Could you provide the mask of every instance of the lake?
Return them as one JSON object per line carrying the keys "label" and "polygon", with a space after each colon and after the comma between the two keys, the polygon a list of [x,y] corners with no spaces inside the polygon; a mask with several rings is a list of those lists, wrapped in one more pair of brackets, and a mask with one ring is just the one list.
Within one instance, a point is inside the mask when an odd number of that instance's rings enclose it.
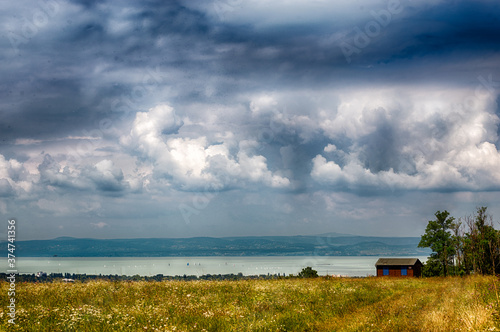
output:
{"label": "lake", "polygon": [[[321,275],[367,276],[376,274],[375,264],[379,257],[375,256],[285,256],[247,257],[216,257],[209,257],[122,257],[118,258],[104,257],[36,257],[16,258],[17,271],[22,274],[30,274],[42,271],[49,273],[70,273],[83,274],[124,275],[130,276],[134,275],[149,276],[160,274],[167,276],[184,275],[194,275],[199,276],[209,274],[236,274],[241,273],[245,275],[278,274],[283,275],[296,274],[309,265]],[[416,257],[425,262],[427,257]]]}

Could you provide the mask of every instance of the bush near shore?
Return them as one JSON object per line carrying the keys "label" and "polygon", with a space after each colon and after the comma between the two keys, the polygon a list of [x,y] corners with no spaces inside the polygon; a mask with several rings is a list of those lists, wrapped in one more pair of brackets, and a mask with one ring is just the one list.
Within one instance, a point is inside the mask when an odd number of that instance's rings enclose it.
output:
{"label": "bush near shore", "polygon": [[49,283],[36,283],[20,282],[16,284],[16,326],[9,324],[6,310],[8,282],[0,282],[0,324],[0,330],[7,331],[226,331],[500,331],[499,318],[498,280],[492,276],[471,276],[467,277],[427,278],[310,278],[289,278],[270,280],[204,281],[122,281],[94,280],[86,282],[65,283],[56,281]]}

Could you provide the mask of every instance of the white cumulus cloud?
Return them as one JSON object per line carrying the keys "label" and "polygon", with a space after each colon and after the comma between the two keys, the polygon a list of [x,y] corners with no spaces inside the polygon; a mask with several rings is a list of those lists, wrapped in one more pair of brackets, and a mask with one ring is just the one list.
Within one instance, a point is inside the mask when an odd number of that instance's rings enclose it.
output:
{"label": "white cumulus cloud", "polygon": [[218,190],[226,188],[243,186],[248,183],[259,183],[269,187],[278,188],[287,188],[290,184],[289,179],[273,172],[268,169],[267,160],[264,156],[255,153],[256,142],[244,140],[238,143],[234,141],[232,134],[214,135],[219,139],[211,142],[204,134],[194,138],[188,137],[179,137],[175,134],[184,123],[170,106],[164,105],[159,105],[146,112],[137,113],[129,134],[124,136],[120,140],[121,144],[151,162],[154,166],[154,175],[166,177],[181,190],[198,190],[205,189]]}
{"label": "white cumulus cloud", "polygon": [[[341,187],[359,189],[368,187],[383,189],[438,190],[484,190],[500,188],[500,152],[495,144],[498,140],[498,127],[500,120],[494,112],[497,106],[493,95],[475,95],[474,90],[458,89],[436,90],[418,89],[402,90],[363,91],[344,95],[336,113],[322,114],[324,120],[320,124],[326,135],[334,141],[340,137],[348,137],[352,143],[343,147],[342,158],[331,157],[330,161],[320,154],[313,158],[311,175],[313,179],[319,182]],[[324,152],[334,152],[339,149],[331,143],[324,148]]]}

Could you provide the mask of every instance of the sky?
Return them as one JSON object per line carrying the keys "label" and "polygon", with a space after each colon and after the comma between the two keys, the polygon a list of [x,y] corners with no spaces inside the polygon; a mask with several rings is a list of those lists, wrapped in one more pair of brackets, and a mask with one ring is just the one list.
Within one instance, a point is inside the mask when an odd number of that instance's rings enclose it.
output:
{"label": "sky", "polygon": [[121,1],[101,0],[40,0],[4,3],[0,15],[0,212],[4,219],[17,219],[17,240],[49,239],[61,236],[107,238],[310,235],[331,232],[373,236],[421,236],[437,210],[447,210],[456,218],[472,214],[478,206],[486,206],[497,222],[500,216],[500,5],[497,1],[407,0],[306,0]]}

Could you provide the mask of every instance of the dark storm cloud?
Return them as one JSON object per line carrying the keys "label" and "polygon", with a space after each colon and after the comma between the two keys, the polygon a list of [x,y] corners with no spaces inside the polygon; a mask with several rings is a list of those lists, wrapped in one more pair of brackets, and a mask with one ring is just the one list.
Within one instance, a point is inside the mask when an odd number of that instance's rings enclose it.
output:
{"label": "dark storm cloud", "polygon": [[[3,106],[2,136],[9,135],[9,129],[14,125],[16,137],[44,137],[57,134],[64,135],[77,129],[94,126],[96,121],[109,113],[113,101],[124,95],[129,96],[140,82],[141,76],[123,81],[111,78],[103,82],[97,76],[161,66],[165,69],[172,67],[184,73],[184,82],[178,85],[176,102],[208,99],[196,91],[199,82],[207,78],[228,75],[255,80],[239,86],[219,80],[214,98],[232,99],[231,95],[242,89],[246,91],[278,86],[336,85],[339,77],[345,82],[368,79],[382,80],[386,77],[415,73],[416,77],[439,80],[444,77],[428,78],[433,70],[441,71],[439,58],[448,54],[462,62],[487,50],[486,54],[498,51],[500,23],[498,19],[499,6],[485,1],[456,3],[452,6],[447,2],[432,6],[421,6],[402,0],[397,13],[393,13],[387,26],[380,26],[380,33],[370,39],[366,47],[355,46],[356,28],[364,32],[367,22],[378,22],[373,14],[357,9],[358,21],[352,21],[347,18],[332,17],[332,22],[307,23],[260,27],[248,22],[240,25],[233,23],[222,24],[201,11],[189,8],[181,1],[154,1],[145,3],[129,12],[119,13],[120,6],[136,4],[130,2],[76,1],[59,3],[60,9],[78,3],[78,8],[72,18],[54,16],[50,23],[64,29],[41,32],[30,41],[20,46],[22,57],[16,60],[20,67],[2,69],[5,80],[11,88],[3,90],[6,100],[24,100],[20,103]],[[342,41],[360,50],[351,56],[352,62],[348,64],[340,46]],[[127,27],[122,31],[113,31],[112,20]],[[383,5],[371,11],[378,14],[389,9]],[[98,66],[107,67],[101,74],[93,74]],[[345,37],[328,41],[336,32]],[[402,60],[407,66],[404,73],[398,66]],[[372,65],[373,69],[363,70],[357,65]],[[173,77],[162,84],[175,84]],[[50,41],[45,43],[45,33],[50,33]],[[87,93],[90,89],[97,91],[89,98]],[[455,77],[455,73],[450,70],[446,73]],[[424,60],[428,68],[421,66]],[[383,77],[378,75],[384,69]]]}
{"label": "dark storm cloud", "polygon": [[[334,83],[335,74],[342,74],[344,82],[350,75],[360,79],[374,77],[383,69],[391,78],[403,70],[397,67],[392,69],[388,67],[391,63],[403,61],[409,72],[430,74],[434,70],[439,69],[441,57],[450,55],[457,61],[465,61],[481,52],[487,51],[487,55],[499,50],[499,36],[495,33],[500,27],[500,23],[492,13],[499,12],[498,5],[491,6],[490,2],[456,3],[450,8],[450,3],[445,2],[432,6],[414,4],[408,1],[402,1],[391,14],[385,6],[364,11],[357,21],[332,16],[332,21],[337,23],[324,22],[281,25],[257,26],[248,21],[239,25],[233,22],[222,26],[210,35],[213,45],[227,45],[226,51],[218,55],[219,62],[224,63],[224,70],[229,74],[242,76],[249,75],[254,78],[265,77],[276,83],[282,83],[289,85],[305,83],[314,84]],[[347,56],[342,47],[342,43],[351,47],[354,54]],[[360,70],[357,65],[370,65],[375,67],[371,70]],[[367,27],[376,25],[378,29],[371,32]],[[423,60],[428,68],[420,66]],[[389,18],[385,18],[383,13],[389,13]]]}
{"label": "dark storm cloud", "polygon": [[359,140],[359,144],[363,146],[363,150],[361,153],[360,159],[368,169],[375,173],[382,171],[387,171],[392,168],[399,172],[399,162],[401,159],[400,150],[397,145],[400,143],[400,138],[393,127],[392,123],[385,121],[377,126],[377,130]]}
{"label": "dark storm cloud", "polygon": [[[124,32],[113,33],[110,21],[118,7],[102,2],[58,2],[59,16],[55,15],[49,23],[46,30],[40,29],[34,37],[19,45],[20,54],[9,57],[15,66],[2,68],[3,83],[9,87],[1,90],[4,97],[2,116],[2,126],[12,130],[9,137],[42,137],[64,135],[75,131],[78,127],[87,128],[95,125],[96,121],[111,110],[110,102],[124,94],[130,94],[133,88],[141,83],[142,76],[128,81],[110,80],[104,82],[95,74],[97,67],[103,66],[107,68],[100,74],[105,76],[117,72],[129,72],[136,69],[146,71],[146,67],[154,67],[163,62],[189,61],[185,56],[196,42],[190,43],[192,39],[200,39],[208,28],[204,22],[202,14],[190,11],[177,2],[150,2],[146,6],[137,8],[130,14],[114,17],[118,24],[124,24],[128,26]],[[177,44],[166,49],[155,45],[162,36],[178,36]],[[63,17],[63,12],[72,10],[77,14],[72,17]],[[62,28],[53,32],[50,25]],[[74,3],[82,6],[73,8]],[[5,48],[7,56],[10,50]],[[22,20],[19,24],[22,28]]]}
{"label": "dark storm cloud", "polygon": [[0,136],[5,139],[18,137],[31,138],[40,138],[53,137],[54,133],[69,134],[84,125],[88,125],[90,121],[89,115],[89,111],[85,109],[85,103],[79,93],[79,88],[78,83],[71,80],[47,80],[43,79],[39,80],[35,80],[34,84],[21,91],[18,96],[11,96],[11,98],[18,98],[22,100],[19,104],[9,109],[7,106],[1,117],[2,119],[2,125],[10,130],[1,132]]}

